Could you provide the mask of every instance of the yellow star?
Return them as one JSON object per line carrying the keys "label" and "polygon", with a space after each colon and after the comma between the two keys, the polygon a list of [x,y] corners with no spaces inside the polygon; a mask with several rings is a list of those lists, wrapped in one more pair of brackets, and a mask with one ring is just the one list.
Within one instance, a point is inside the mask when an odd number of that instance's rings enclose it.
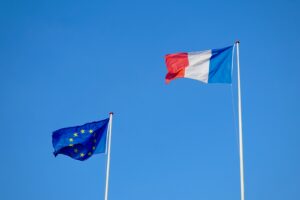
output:
{"label": "yellow star", "polygon": [[92,149],[95,150],[95,146],[93,146]]}
{"label": "yellow star", "polygon": [[88,155],[91,156],[91,152],[89,152]]}
{"label": "yellow star", "polygon": [[73,138],[69,138],[69,141],[72,142],[73,142]]}
{"label": "yellow star", "polygon": [[77,153],[78,151],[78,149],[74,149],[74,152]]}
{"label": "yellow star", "polygon": [[80,131],[83,135],[85,132],[85,130],[83,129]]}
{"label": "yellow star", "polygon": [[78,135],[79,134],[75,132],[73,135],[75,136],[73,137],[77,137]]}
{"label": "yellow star", "polygon": [[90,128],[89,133],[91,133],[92,135],[93,131],[92,128],[91,130]]}
{"label": "yellow star", "polygon": [[74,144],[69,144],[70,147],[74,146],[72,145]]}
{"label": "yellow star", "polygon": [[80,156],[83,157],[86,155],[83,153],[81,153]]}

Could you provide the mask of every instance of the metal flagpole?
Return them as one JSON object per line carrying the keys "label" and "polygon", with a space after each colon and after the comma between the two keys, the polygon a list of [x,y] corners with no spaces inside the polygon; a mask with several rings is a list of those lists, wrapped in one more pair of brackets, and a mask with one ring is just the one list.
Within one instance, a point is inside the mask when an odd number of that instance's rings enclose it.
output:
{"label": "metal flagpole", "polygon": [[238,41],[236,41],[237,55],[237,67],[238,85],[238,110],[239,128],[239,147],[240,165],[240,174],[241,192],[241,200],[244,200],[244,169],[243,152],[243,144],[242,125],[242,110],[241,99],[241,95],[240,76],[240,72],[239,53],[239,46],[240,42]]}
{"label": "metal flagpole", "polygon": [[107,149],[107,160],[106,173],[106,177],[105,194],[105,200],[108,200],[108,189],[109,179],[110,163],[110,153],[111,141],[112,125],[113,116],[113,112],[110,112],[109,115],[109,124],[107,138],[108,136]]}

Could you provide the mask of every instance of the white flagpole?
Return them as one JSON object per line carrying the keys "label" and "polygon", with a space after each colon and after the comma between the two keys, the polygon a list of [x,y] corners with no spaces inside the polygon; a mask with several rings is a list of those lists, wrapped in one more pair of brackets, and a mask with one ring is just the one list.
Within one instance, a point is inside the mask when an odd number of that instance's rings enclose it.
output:
{"label": "white flagpole", "polygon": [[107,138],[108,139],[107,146],[108,144],[107,149],[107,160],[106,173],[106,177],[105,194],[105,200],[108,200],[108,189],[109,179],[110,163],[110,154],[111,140],[112,128],[113,112],[110,112],[109,115],[109,124]]}
{"label": "white flagpole", "polygon": [[241,200],[244,200],[244,169],[243,152],[243,144],[242,125],[242,110],[241,99],[241,95],[240,76],[240,72],[239,53],[239,46],[240,42],[238,41],[236,41],[237,55],[237,67],[238,85],[238,109],[239,127],[239,147],[240,165],[240,174],[241,192]]}

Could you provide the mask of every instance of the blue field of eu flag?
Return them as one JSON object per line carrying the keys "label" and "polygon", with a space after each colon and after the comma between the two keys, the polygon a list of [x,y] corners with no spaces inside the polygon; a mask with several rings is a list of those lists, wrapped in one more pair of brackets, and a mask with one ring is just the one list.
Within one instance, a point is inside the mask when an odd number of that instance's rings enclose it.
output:
{"label": "blue field of eu flag", "polygon": [[52,142],[54,149],[54,155],[63,154],[68,156],[77,160],[83,161],[89,158],[94,154],[101,153],[106,153],[106,147],[107,129],[109,121],[109,118],[103,120],[84,124],[85,125],[65,128],[60,129],[53,132],[52,137]]}

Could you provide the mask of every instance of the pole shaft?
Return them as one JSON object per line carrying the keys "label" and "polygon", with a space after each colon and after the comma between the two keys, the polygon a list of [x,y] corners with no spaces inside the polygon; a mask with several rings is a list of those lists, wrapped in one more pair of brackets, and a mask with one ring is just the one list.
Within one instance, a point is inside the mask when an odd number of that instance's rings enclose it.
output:
{"label": "pole shaft", "polygon": [[241,92],[240,75],[240,71],[239,52],[239,42],[236,42],[237,54],[237,67],[238,85],[238,109],[239,127],[239,147],[240,165],[240,174],[241,192],[241,200],[244,200],[244,170],[243,151],[243,143],[242,124],[242,113],[241,96]]}
{"label": "pole shaft", "polygon": [[107,140],[108,138],[107,146],[108,144],[107,149],[107,161],[106,172],[106,176],[105,193],[105,200],[108,200],[108,193],[109,179],[110,163],[110,155],[111,139],[112,127],[113,113],[110,113],[109,120],[109,124],[107,138],[108,136]]}

